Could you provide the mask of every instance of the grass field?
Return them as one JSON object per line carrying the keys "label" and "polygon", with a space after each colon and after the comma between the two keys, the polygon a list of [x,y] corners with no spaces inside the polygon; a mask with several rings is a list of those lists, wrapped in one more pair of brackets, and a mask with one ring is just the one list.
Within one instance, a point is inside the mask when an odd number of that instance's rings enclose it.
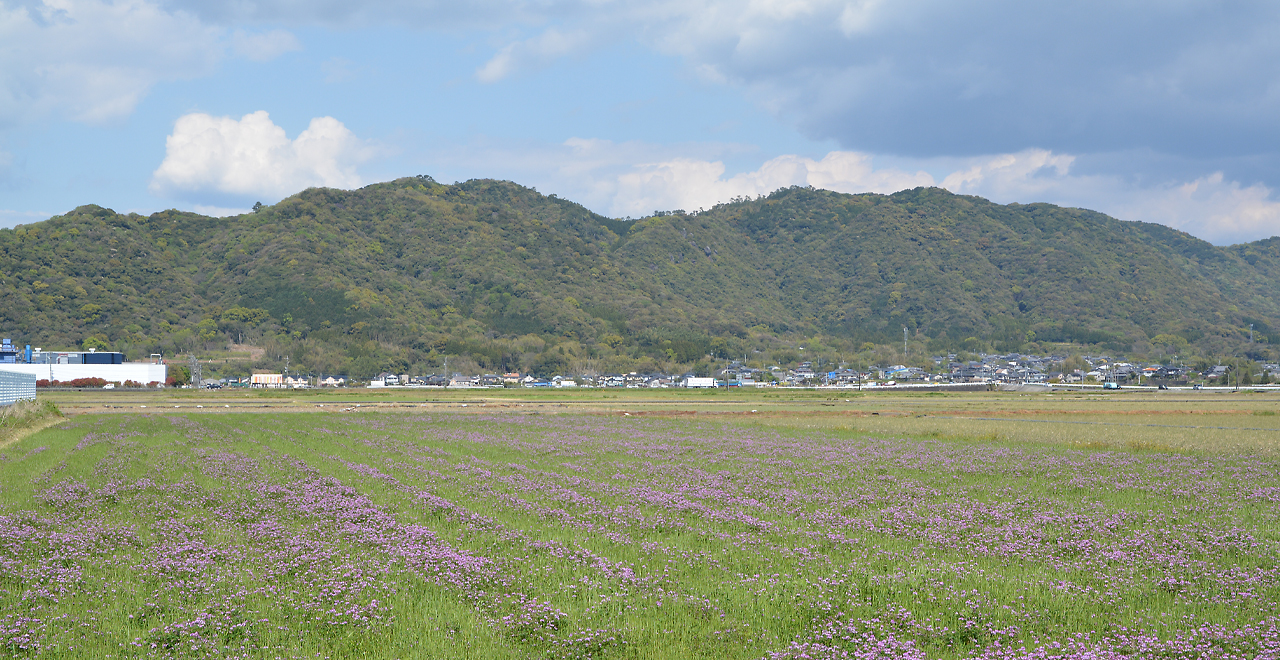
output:
{"label": "grass field", "polygon": [[21,657],[479,658],[560,657],[643,658],[1280,658],[1280,440],[1277,398],[1269,395],[1117,396],[985,394],[908,395],[600,393],[271,394],[180,392],[117,395],[91,392],[52,395],[69,419],[0,449],[0,653]]}

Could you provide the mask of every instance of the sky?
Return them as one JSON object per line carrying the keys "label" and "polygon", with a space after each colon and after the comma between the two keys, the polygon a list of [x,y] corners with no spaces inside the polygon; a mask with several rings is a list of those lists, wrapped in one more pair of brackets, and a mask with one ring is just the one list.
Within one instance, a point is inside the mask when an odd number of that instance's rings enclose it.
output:
{"label": "sky", "polygon": [[350,188],[423,173],[445,183],[477,178],[506,179],[578,202],[610,217],[641,217],[660,210],[696,209],[797,184],[859,194],[935,186],[1004,203],[1045,202],[1100,211],[1121,219],[1161,223],[1222,246],[1280,235],[1280,5],[1272,0],[1124,0],[1030,3],[1020,0],[451,0],[224,0],[0,0],[0,227],[32,223],[92,202],[125,213],[174,208],[227,217],[315,186]]}

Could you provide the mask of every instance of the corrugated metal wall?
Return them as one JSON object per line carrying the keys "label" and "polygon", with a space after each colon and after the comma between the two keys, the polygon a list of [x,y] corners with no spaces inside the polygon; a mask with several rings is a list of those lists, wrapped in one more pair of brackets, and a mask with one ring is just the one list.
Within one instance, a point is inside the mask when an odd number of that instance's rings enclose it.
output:
{"label": "corrugated metal wall", "polygon": [[0,370],[0,405],[8,405],[24,399],[36,399],[36,383],[37,379],[35,375]]}

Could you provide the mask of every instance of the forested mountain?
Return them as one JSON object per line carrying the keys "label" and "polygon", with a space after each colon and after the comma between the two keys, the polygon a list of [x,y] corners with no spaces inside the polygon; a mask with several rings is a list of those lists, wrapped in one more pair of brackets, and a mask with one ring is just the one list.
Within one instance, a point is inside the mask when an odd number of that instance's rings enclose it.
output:
{"label": "forested mountain", "polygon": [[[449,186],[417,176],[355,190],[311,189],[250,214],[218,219],[173,210],[142,217],[89,205],[39,223],[0,231],[0,334],[47,349],[105,345],[137,357],[153,352],[219,354],[232,342],[266,347],[263,366],[287,354],[297,369],[367,375],[381,370],[428,371],[450,356],[450,368],[524,371],[684,369],[709,355],[775,362],[810,354],[835,359],[900,358],[903,327],[911,337],[910,359],[949,349],[1037,350],[1057,341],[1140,356],[1266,354],[1280,339],[1280,237],[1222,249],[1161,225],[1119,221],[1098,213],[1041,204],[1004,206],[938,189],[917,189],[886,196],[790,188],[759,199],[739,199],[699,213],[671,212],[631,221],[604,218],[579,205],[508,182],[476,180]],[[1247,342],[1251,323],[1258,343]]]}

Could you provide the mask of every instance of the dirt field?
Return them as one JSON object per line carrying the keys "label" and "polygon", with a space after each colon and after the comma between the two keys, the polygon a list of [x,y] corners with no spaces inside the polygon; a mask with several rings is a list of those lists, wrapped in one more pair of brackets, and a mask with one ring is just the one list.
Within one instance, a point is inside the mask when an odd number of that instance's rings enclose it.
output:
{"label": "dirt field", "polygon": [[839,430],[881,436],[936,437],[1092,447],[1119,447],[1165,451],[1226,451],[1275,452],[1280,449],[1280,393],[1187,392],[1047,393],[986,392],[944,393],[878,393],[789,390],[752,391],[610,390],[543,391],[527,390],[385,390],[341,389],[280,391],[206,390],[121,391],[90,390],[41,393],[68,415],[153,411],[157,408],[211,414],[231,412],[313,412],[329,414],[352,414],[371,411],[486,413],[505,411],[532,414],[575,413],[673,417],[696,416],[753,425]]}

